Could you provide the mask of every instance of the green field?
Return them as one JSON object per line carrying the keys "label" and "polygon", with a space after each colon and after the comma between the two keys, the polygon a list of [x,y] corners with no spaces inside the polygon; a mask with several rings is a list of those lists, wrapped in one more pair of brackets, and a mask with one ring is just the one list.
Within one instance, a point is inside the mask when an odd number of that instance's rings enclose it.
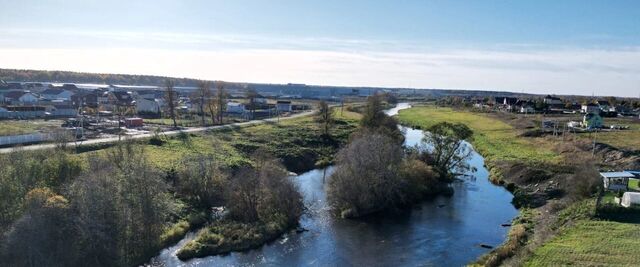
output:
{"label": "green field", "polygon": [[535,250],[532,257],[525,264],[525,266],[560,266],[564,265],[587,266],[640,266],[640,225],[634,224],[605,221],[590,221],[588,220],[579,222],[574,226],[547,243]]}
{"label": "green field", "polygon": [[405,110],[401,110],[398,116],[400,122],[406,125],[415,126],[425,129],[437,123],[442,122],[463,123],[470,127],[474,132],[472,143],[476,149],[482,153],[485,158],[494,160],[542,162],[559,160],[559,155],[551,151],[549,145],[544,142],[531,138],[528,139],[518,138],[518,131],[508,124],[496,119],[486,116],[463,111],[455,111],[449,108],[443,108],[432,106],[421,106]]}
{"label": "green field", "polygon": [[[279,123],[270,123],[230,129],[222,129],[211,131],[201,134],[163,138],[166,142],[162,146],[146,145],[145,150],[151,162],[161,169],[180,168],[180,161],[188,156],[201,154],[213,156],[224,166],[232,168],[249,163],[247,155],[260,148],[264,149],[283,160],[284,164],[292,171],[300,171],[308,168],[309,162],[303,162],[304,160],[315,159],[326,146],[320,138],[320,128],[311,115],[287,120],[283,120]],[[331,133],[335,141],[345,142],[350,134],[357,126],[359,114],[346,111],[341,115],[337,110],[335,114],[336,121],[333,126]],[[327,151],[331,154],[336,151]],[[339,148],[335,146],[332,150]]]}

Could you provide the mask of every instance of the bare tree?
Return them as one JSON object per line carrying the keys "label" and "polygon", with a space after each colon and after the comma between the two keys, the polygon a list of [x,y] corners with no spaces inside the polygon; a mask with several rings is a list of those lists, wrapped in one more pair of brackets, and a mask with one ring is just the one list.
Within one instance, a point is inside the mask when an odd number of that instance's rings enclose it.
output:
{"label": "bare tree", "polygon": [[215,102],[217,109],[217,113],[218,121],[221,125],[223,122],[223,118],[227,103],[227,93],[225,89],[225,85],[224,82],[220,81],[221,82],[217,82],[216,91]]}
{"label": "bare tree", "polygon": [[403,184],[402,179],[398,173],[398,169],[402,161],[403,152],[400,144],[386,135],[378,133],[368,133],[356,139],[338,153],[336,170],[329,180],[328,189],[328,199],[332,206],[344,217],[356,217],[394,207],[402,202],[403,194]]}
{"label": "bare tree", "polygon": [[328,137],[329,136],[329,132],[331,125],[333,122],[333,115],[331,110],[328,104],[324,101],[320,101],[319,104],[318,122],[321,124],[322,128],[322,133],[323,135]]}
{"label": "bare tree", "polygon": [[245,96],[249,101],[249,108],[251,115],[251,119],[254,119],[255,117],[256,104],[255,100],[258,96],[258,94],[256,90],[250,87],[247,87],[245,90]]}
{"label": "bare tree", "polygon": [[[199,100],[199,109],[201,117],[201,120],[202,126],[206,126],[205,111],[205,105],[207,105],[210,100],[211,96],[211,86],[209,81],[201,81],[198,86],[198,89],[197,96]],[[213,115],[212,118],[213,120]]]}
{"label": "bare tree", "polygon": [[171,118],[173,121],[173,128],[177,128],[176,114],[177,98],[177,94],[174,87],[175,87],[175,83],[172,79],[167,79],[165,82],[165,100],[167,105],[167,109]]}

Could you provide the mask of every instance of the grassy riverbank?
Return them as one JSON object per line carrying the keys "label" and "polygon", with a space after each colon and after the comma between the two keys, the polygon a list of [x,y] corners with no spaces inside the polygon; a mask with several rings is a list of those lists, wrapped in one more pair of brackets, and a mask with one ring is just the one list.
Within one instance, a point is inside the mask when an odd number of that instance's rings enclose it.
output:
{"label": "grassy riverbank", "polygon": [[[590,180],[594,173],[586,170],[585,162],[590,162],[589,168],[598,167],[600,156],[594,158],[583,141],[585,134],[579,134],[566,143],[561,137],[529,136],[523,133],[532,130],[531,126],[523,126],[518,124],[534,125],[537,117],[525,118],[504,114],[490,114],[430,106],[421,106],[401,111],[398,117],[403,124],[425,128],[442,121],[465,123],[474,130],[472,145],[484,156],[494,182],[504,185],[515,194],[514,204],[531,208],[522,209],[519,217],[515,219],[507,240],[503,245],[480,259],[476,264],[492,266],[504,263],[509,265],[526,263],[533,266],[547,266],[573,264],[599,265],[603,264],[622,265],[637,265],[640,252],[632,243],[637,241],[640,225],[613,221],[603,221],[594,214],[595,209],[595,196],[590,195],[592,184],[597,186],[599,179]],[[602,133],[600,140],[618,147],[634,146],[635,139],[625,140],[636,134],[634,125],[630,131]],[[577,205],[579,199],[586,199],[593,205]],[[611,229],[612,235],[606,235]]]}

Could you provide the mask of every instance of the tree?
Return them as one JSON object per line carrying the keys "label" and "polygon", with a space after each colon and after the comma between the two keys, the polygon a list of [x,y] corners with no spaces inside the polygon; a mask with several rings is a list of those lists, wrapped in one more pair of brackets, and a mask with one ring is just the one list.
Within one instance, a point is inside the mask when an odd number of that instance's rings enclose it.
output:
{"label": "tree", "polygon": [[165,100],[169,114],[169,115],[173,121],[173,127],[178,129],[177,125],[176,116],[176,108],[178,104],[177,93],[175,90],[174,85],[175,87],[175,83],[172,79],[167,79],[165,82]]}
{"label": "tree", "polygon": [[336,170],[328,181],[328,199],[331,206],[339,212],[342,217],[356,217],[395,207],[404,202],[404,185],[402,179],[398,173],[398,169],[402,161],[403,152],[400,144],[388,136],[378,133],[369,133],[353,140],[338,153]]}
{"label": "tree", "polygon": [[331,126],[333,122],[333,115],[331,110],[328,104],[324,101],[320,101],[318,107],[319,109],[317,121],[321,124],[322,130],[322,135],[328,137],[329,137],[329,131]]}
{"label": "tree", "polygon": [[217,82],[215,100],[215,106],[217,107],[217,111],[218,123],[222,124],[223,122],[224,111],[225,111],[227,103],[227,93],[225,89],[225,83],[220,81],[221,82]]}
{"label": "tree", "polygon": [[422,148],[425,152],[429,146],[431,149],[429,157],[441,177],[445,177],[452,178],[452,176],[464,171],[468,170],[469,166],[465,161],[471,156],[472,149],[465,144],[465,140],[469,140],[473,134],[472,130],[466,125],[459,123],[454,124],[447,122],[442,122],[432,126],[428,130],[429,134],[426,134],[422,141]]}
{"label": "tree", "polygon": [[249,107],[251,115],[251,118],[254,119],[255,117],[256,104],[255,100],[259,95],[256,90],[250,87],[247,87],[245,90],[245,96],[249,101]]}
{"label": "tree", "polygon": [[229,209],[229,213],[230,217],[245,222],[257,222],[255,221],[285,223],[289,225],[296,223],[303,211],[303,206],[302,197],[297,188],[287,175],[286,169],[275,159],[261,149],[252,155],[253,167],[246,167],[237,172],[230,180],[230,184],[229,189],[226,193],[226,204]]}
{"label": "tree", "polygon": [[[205,106],[210,102],[211,96],[211,86],[209,81],[200,81],[198,85],[198,89],[197,96],[199,100],[199,109],[201,117],[201,120],[202,126],[206,126],[205,111]],[[213,115],[211,116],[212,120],[214,119]]]}
{"label": "tree", "polygon": [[363,116],[360,122],[361,126],[369,128],[375,128],[379,127],[382,121],[386,115],[384,114],[382,104],[381,95],[375,94],[367,98],[367,103],[364,110]]}
{"label": "tree", "polygon": [[182,171],[177,184],[180,194],[191,200],[197,205],[201,207],[210,207],[221,202],[223,198],[223,189],[227,179],[227,175],[223,172],[215,159],[212,156],[198,155],[196,156],[188,157],[183,160],[184,171]]}

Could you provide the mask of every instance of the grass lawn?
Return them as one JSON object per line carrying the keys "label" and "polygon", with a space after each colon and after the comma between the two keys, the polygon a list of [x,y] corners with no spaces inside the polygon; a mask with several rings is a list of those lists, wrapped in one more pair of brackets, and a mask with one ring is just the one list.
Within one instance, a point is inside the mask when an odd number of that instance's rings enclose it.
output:
{"label": "grass lawn", "polygon": [[0,121],[0,136],[16,135],[33,133],[42,130],[50,130],[59,128],[63,121],[57,120],[52,120],[48,121],[42,120],[30,120],[26,121],[8,120]]}
{"label": "grass lawn", "polygon": [[640,191],[639,180],[637,179],[630,179],[629,182],[629,189],[637,191]]}
{"label": "grass lawn", "polygon": [[[232,168],[251,163],[247,156],[259,148],[263,148],[283,160],[285,164],[293,171],[297,171],[308,168],[309,162],[304,162],[300,159],[316,158],[323,150],[326,144],[322,143],[319,126],[311,115],[293,119],[285,120],[279,123],[268,123],[230,129],[219,129],[200,134],[191,134],[184,138],[177,136],[165,138],[166,143],[161,146],[146,145],[145,150],[150,160],[158,167],[165,170],[172,168],[180,169],[181,165],[181,160],[190,155],[204,154],[216,158],[223,166]],[[339,142],[346,142],[350,134],[356,128],[360,115],[356,113],[345,111],[341,114],[338,109],[334,109],[335,121],[330,134]],[[338,147],[332,147],[331,154]]]}
{"label": "grass lawn", "polygon": [[[629,127],[630,129],[613,131],[599,131],[597,135],[597,142],[604,143],[613,146],[613,147],[631,150],[640,150],[640,121],[636,118],[604,118],[604,125],[624,125]],[[592,136],[590,133],[584,133],[579,135],[584,138],[588,138],[591,140]]]}
{"label": "grass lawn", "polygon": [[607,221],[592,221],[586,220],[578,223],[555,238],[534,251],[534,255],[525,263],[525,266],[559,266],[564,265],[587,266],[640,266],[640,225]]}
{"label": "grass lawn", "polygon": [[549,144],[541,140],[539,141],[534,138],[519,138],[517,130],[508,124],[501,121],[484,115],[461,111],[455,111],[449,108],[444,108],[432,106],[422,106],[400,111],[398,117],[401,123],[408,125],[415,126],[425,129],[437,123],[442,122],[463,123],[470,127],[474,132],[472,143],[476,149],[489,159],[513,161],[537,161],[542,162],[559,160],[559,155],[553,152]]}

